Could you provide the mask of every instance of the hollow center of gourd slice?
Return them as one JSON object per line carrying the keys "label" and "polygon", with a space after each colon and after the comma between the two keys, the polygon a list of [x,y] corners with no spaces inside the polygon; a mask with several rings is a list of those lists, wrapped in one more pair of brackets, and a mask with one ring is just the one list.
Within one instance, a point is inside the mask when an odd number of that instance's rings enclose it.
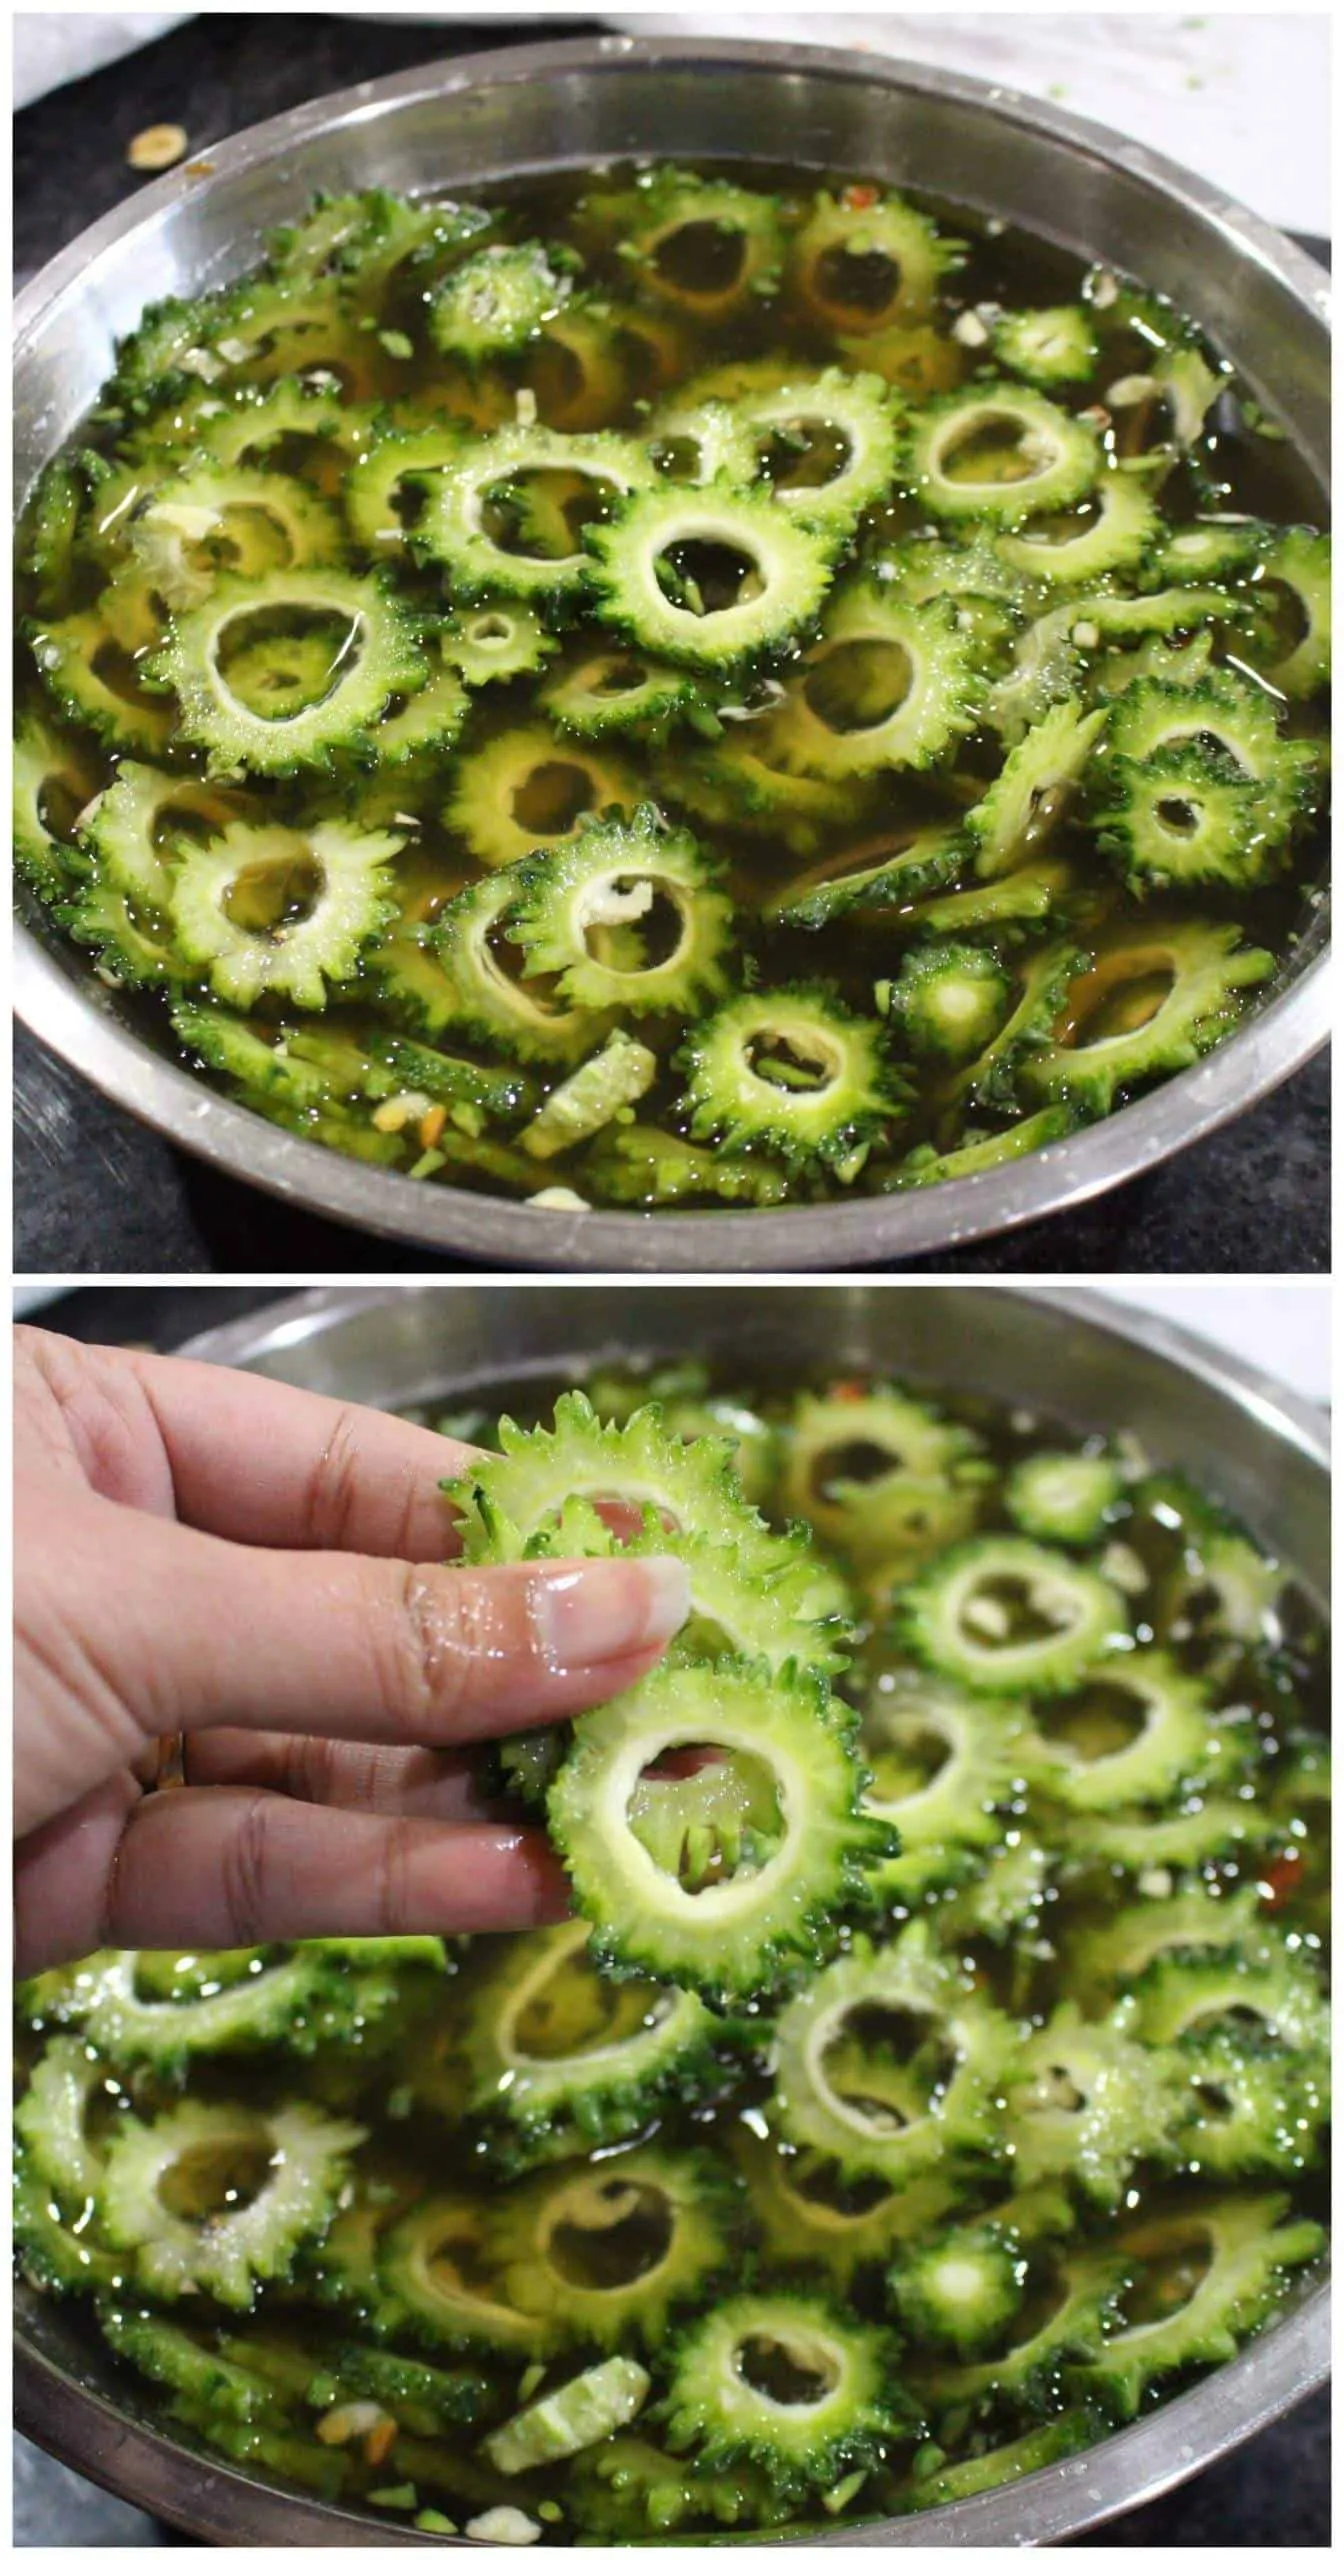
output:
{"label": "hollow center of gourd slice", "polygon": [[823,2078],[849,2114],[865,2119],[877,2134],[896,2132],[928,2114],[950,2086],[959,2058],[936,2016],[902,2007],[898,2002],[874,1999],[847,2009],[825,2047],[822,2060]]}
{"label": "hollow center of gourd slice", "polygon": [[1073,508],[1041,515],[1023,528],[1018,539],[1042,549],[1056,548],[1081,539],[1102,519],[1102,509],[1098,500],[1089,497]]}
{"label": "hollow center of gourd slice", "polygon": [[218,639],[216,665],[229,692],[255,717],[282,721],[326,700],[347,677],[361,645],[359,627],[335,609],[287,607],[265,607],[231,616]]}
{"label": "hollow center of gourd slice", "polygon": [[165,2169],[158,2182],[158,2195],[170,2212],[183,2219],[204,2224],[249,2206],[266,2186],[275,2161],[264,2140],[232,2136],[190,2145]]}
{"label": "hollow center of gourd slice", "polygon": [[92,673],[105,688],[119,699],[136,706],[142,706],[148,698],[140,682],[135,658],[115,638],[107,637],[99,641],[90,660]]}
{"label": "hollow center of gourd slice", "polygon": [[968,418],[944,443],[938,460],[943,477],[959,486],[993,486],[1016,483],[1042,476],[1057,461],[1057,453],[1036,427],[1027,427],[1015,413],[996,411],[989,406]]}
{"label": "hollow center of gourd slice", "polygon": [[962,1641],[983,1653],[1049,1641],[1071,1628],[1077,1613],[1071,1596],[1051,1585],[1037,1585],[1020,1576],[1008,1573],[983,1577],[966,1596],[958,1613],[958,1633]]}
{"label": "hollow center of gourd slice", "polygon": [[1143,1733],[1151,1712],[1148,1704],[1118,1683],[1095,1681],[1067,1699],[1039,1701],[1034,1713],[1046,1738],[1064,1747],[1075,1759],[1090,1763],[1127,1750]]}
{"label": "hollow center of gourd slice", "polygon": [[1168,795],[1155,804],[1154,815],[1166,832],[1188,838],[1196,832],[1199,822],[1199,811],[1192,802],[1179,796]]}
{"label": "hollow center of gourd slice", "polygon": [[673,539],[655,556],[654,573],[666,597],[679,608],[705,620],[747,604],[764,592],[766,581],[759,558],[739,540],[698,538]]}
{"label": "hollow center of gourd slice", "polygon": [[546,1979],[519,2014],[512,2035],[513,2050],[523,2059],[546,2061],[571,2058],[635,2039],[666,2013],[669,1995],[647,1984],[614,1982],[597,1974],[580,1949]]}
{"label": "hollow center of gourd slice", "polygon": [[482,520],[490,540],[501,550],[519,557],[571,560],[581,552],[584,526],[604,520],[619,493],[614,483],[600,475],[562,467],[542,467],[516,472],[484,493]]}
{"label": "hollow center of gourd slice", "polygon": [[545,2251],[564,2282],[589,2290],[612,2290],[631,2285],[652,2272],[667,2257],[674,2234],[674,2213],[662,2188],[636,2175],[614,2174],[575,2193],[546,2236]]}
{"label": "hollow center of gourd slice", "polygon": [[844,1062],[836,1045],[819,1031],[764,1029],[753,1035],[746,1044],[744,1055],[748,1070],[759,1079],[773,1086],[796,1092],[821,1092],[838,1078]]}
{"label": "hollow center of gourd slice", "polygon": [[677,892],[641,875],[619,875],[597,885],[594,894],[583,901],[583,941],[588,954],[602,965],[622,974],[639,975],[664,966],[677,957],[689,932],[689,921]]}
{"label": "hollow center of gourd slice", "polygon": [[307,853],[297,853],[292,859],[261,861],[243,867],[230,883],[220,904],[229,921],[244,930],[280,940],[313,913],[326,887],[321,867]]}
{"label": "hollow center of gourd slice", "polygon": [[746,2336],[735,2350],[734,2362],[740,2378],[757,2394],[784,2407],[817,2406],[831,2396],[841,2382],[843,2369],[838,2357],[819,2339],[779,2339],[764,2331]]}
{"label": "hollow center of gourd slice", "polygon": [[875,2176],[857,2179],[841,2177],[838,2163],[819,2158],[798,2176],[786,2179],[797,2195],[821,2212],[846,2222],[858,2223],[867,2220],[891,2200],[893,2190],[885,2180]]}
{"label": "hollow center of gourd slice", "polygon": [[1171,2317],[1194,2297],[1212,2265],[1213,2249],[1208,2236],[1199,2226],[1193,2225],[1164,2235],[1158,2244],[1145,2248],[1141,2232],[1129,2244],[1143,2263],[1116,2316],[1122,2328],[1145,2326]]}
{"label": "hollow center of gourd slice", "polygon": [[874,1794],[885,1805],[925,1792],[936,1781],[953,1757],[953,1747],[944,1734],[916,1710],[891,1716],[884,1726],[881,1741],[866,1748],[874,1773]]}
{"label": "hollow center of gourd slice", "polygon": [[593,809],[597,795],[595,783],[587,767],[558,753],[536,764],[512,790],[511,812],[514,823],[527,833],[544,839],[571,834],[579,818]]}
{"label": "hollow center of gourd slice", "polygon": [[689,219],[674,226],[658,241],[652,252],[652,264],[658,276],[671,290],[699,298],[719,298],[732,294],[741,282],[747,255],[747,238],[741,230],[715,220]]}
{"label": "hollow center of gourd slice", "polygon": [[822,1449],[813,1460],[809,1478],[810,1490],[814,1497],[823,1500],[843,1499],[845,1487],[870,1485],[901,1470],[905,1462],[900,1452],[889,1449],[874,1439],[857,1436],[850,1440]]}
{"label": "hollow center of gourd slice", "polygon": [[828,486],[845,474],[854,457],[854,446],[845,431],[820,415],[804,415],[772,425],[759,441],[758,456],[761,470],[773,487],[780,490],[816,489]]}
{"label": "hollow center of gourd slice", "polygon": [[914,681],[915,666],[907,650],[894,639],[861,638],[836,643],[803,678],[803,692],[811,712],[827,728],[841,736],[879,727],[890,719],[908,697]]}
{"label": "hollow center of gourd slice", "polygon": [[870,322],[884,313],[898,297],[902,280],[900,266],[888,251],[875,247],[863,248],[840,242],[823,249],[814,266],[814,290],[841,322],[849,315],[858,323]]}
{"label": "hollow center of gourd slice", "polygon": [[[775,1776],[764,1759],[746,1751],[724,1751],[707,1735],[702,1743],[684,1743],[647,1764],[635,1782],[626,1809],[627,1825],[656,1865],[693,1896],[767,1864],[783,1839],[784,1823]],[[688,1768],[688,1753],[701,1764]]]}
{"label": "hollow center of gourd slice", "polygon": [[1070,990],[1067,1017],[1061,1036],[1074,1047],[1084,1048],[1112,1038],[1124,1037],[1145,1027],[1161,1010],[1175,987],[1175,969],[1159,950],[1105,956],[1090,972],[1076,980]]}

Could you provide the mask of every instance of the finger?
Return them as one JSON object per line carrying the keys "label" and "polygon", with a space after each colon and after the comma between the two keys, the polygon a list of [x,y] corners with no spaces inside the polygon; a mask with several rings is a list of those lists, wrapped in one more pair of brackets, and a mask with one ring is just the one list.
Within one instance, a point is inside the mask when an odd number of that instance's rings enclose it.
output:
{"label": "finger", "polygon": [[16,1939],[26,1971],[69,1959],[99,1944],[129,1947],[231,1947],[315,1937],[510,1931],[548,1925],[571,1911],[563,1869],[542,1836],[521,1826],[448,1824],[319,1807],[254,1789],[182,1788],[140,1799],[112,1832],[110,1805],[99,1808],[100,1873],[86,1878],[75,1907],[70,1894],[69,1839],[57,1839],[58,1823],[26,1844],[18,1885]]}
{"label": "finger", "polygon": [[322,1735],[259,1733],[219,1728],[190,1736],[186,1759],[187,1784],[260,1787],[307,1802],[383,1815],[404,1814],[442,1821],[481,1819],[490,1808],[476,1754],[332,1741]]}
{"label": "finger", "polygon": [[61,1404],[65,1424],[78,1442],[88,1481],[113,1500],[175,1513],[184,1522],[246,1544],[301,1548],[335,1548],[426,1561],[457,1553],[451,1507],[440,1486],[480,1454],[455,1441],[389,1414],[212,1364],[76,1344],[37,1332],[28,1338],[33,1357]]}
{"label": "finger", "polygon": [[112,1761],[99,1737],[135,1718],[137,1735],[221,1725],[415,1746],[450,1746],[575,1714],[630,1685],[655,1663],[688,1612],[688,1581],[681,1561],[662,1555],[461,1569],[332,1553],[290,1554],[236,1547],[162,1520],[91,1500],[78,1520],[67,1502],[27,1504],[22,1522],[20,1694],[36,1728],[61,1722],[64,1700],[88,1701],[88,1761],[65,1762],[63,1802],[73,1765],[89,1786],[132,1755],[119,1741]]}

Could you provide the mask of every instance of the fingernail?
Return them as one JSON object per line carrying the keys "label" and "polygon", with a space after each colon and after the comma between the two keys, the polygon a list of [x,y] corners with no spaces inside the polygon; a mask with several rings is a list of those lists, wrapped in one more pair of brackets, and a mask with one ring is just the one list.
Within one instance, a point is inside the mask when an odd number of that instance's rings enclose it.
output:
{"label": "fingernail", "polygon": [[529,1604],[539,1652],[555,1668],[561,1671],[611,1660],[666,1643],[686,1621],[690,1600],[687,1573],[681,1560],[670,1555],[641,1558],[601,1560],[539,1569],[529,1584]]}

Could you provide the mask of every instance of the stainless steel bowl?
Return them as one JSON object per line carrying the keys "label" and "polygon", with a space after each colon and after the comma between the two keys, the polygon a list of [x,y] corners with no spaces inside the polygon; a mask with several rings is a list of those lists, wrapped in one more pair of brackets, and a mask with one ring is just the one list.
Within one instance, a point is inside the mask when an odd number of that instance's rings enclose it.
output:
{"label": "stainless steel bowl", "polygon": [[[1325,279],[1313,263],[1253,214],[1139,145],[1009,90],[927,68],[810,47],[615,37],[482,54],[362,85],[259,126],[158,182],[86,232],[19,300],[13,438],[20,497],[91,404],[111,365],[114,344],[156,296],[197,294],[255,261],[264,233],[303,208],[314,190],[383,185],[414,193],[468,189],[503,177],[633,154],[774,160],[817,169],[852,168],[1002,216],[1084,256],[1109,259],[1174,297],[1226,353],[1295,446],[1316,513],[1329,480],[1329,369]],[[293,1137],[213,1092],[173,1060],[29,902],[15,952],[16,1006],[31,1029],[99,1088],[176,1143],[285,1200],[381,1235],[494,1263],[656,1271],[845,1268],[945,1247],[1084,1200],[1153,1165],[1260,1099],[1320,1048],[1329,1031],[1325,914],[1316,914],[1269,1001],[1207,1061],[1096,1127],[1004,1169],[905,1195],[771,1211],[563,1213],[410,1180]]]}
{"label": "stainless steel bowl", "polygon": [[[186,1352],[386,1408],[468,1397],[489,1384],[583,1368],[618,1354],[742,1356],[745,1339],[753,1369],[794,1377],[822,1359],[842,1366],[887,1365],[915,1378],[1036,1406],[1081,1429],[1124,1427],[1138,1433],[1156,1460],[1197,1470],[1282,1554],[1323,1606],[1329,1593],[1329,1435],[1324,1416],[1234,1359],[1167,1324],[1065,1289],[827,1287],[819,1283],[752,1294],[748,1337],[739,1290],[483,1287],[315,1290],[197,1339]],[[1329,2288],[1319,2269],[1308,2274],[1280,2319],[1228,2366],[1087,2454],[942,2512],[804,2536],[808,2542],[929,2548],[1031,2546],[1061,2542],[1142,2503],[1214,2461],[1286,2411],[1326,2377],[1329,2355]],[[424,2540],[370,2513],[324,2507],[195,2451],[150,2420],[136,2379],[87,2341],[59,2304],[18,2289],[15,2383],[16,2422],[49,2451],[193,2536],[218,2545],[370,2545]]]}

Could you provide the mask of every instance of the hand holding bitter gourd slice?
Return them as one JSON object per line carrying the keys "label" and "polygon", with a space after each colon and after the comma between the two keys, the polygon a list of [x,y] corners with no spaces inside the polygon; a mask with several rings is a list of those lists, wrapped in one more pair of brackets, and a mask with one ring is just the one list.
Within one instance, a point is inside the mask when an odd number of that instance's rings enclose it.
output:
{"label": "hand holding bitter gourd slice", "polygon": [[[726,993],[725,952],[731,935],[733,910],[716,863],[687,832],[666,827],[653,804],[642,803],[627,817],[587,818],[566,842],[520,866],[516,883],[516,909],[508,936],[523,951],[525,975],[555,978],[562,998],[571,1005],[621,1008],[629,1014],[667,1010],[691,1014]],[[653,924],[659,908],[671,911],[676,937],[665,951],[652,942],[629,967],[604,960],[593,940],[602,927]]]}
{"label": "hand holding bitter gourd slice", "polygon": [[852,2471],[876,2468],[892,2441],[919,2428],[914,2408],[896,2378],[896,2357],[888,2334],[828,2302],[823,2294],[802,2291],[732,2297],[679,2335],[672,2356],[666,2399],[668,2442],[675,2448],[693,2449],[698,2462],[711,2471],[748,2459],[782,2489],[800,2493],[810,2485],[828,2486]]}

